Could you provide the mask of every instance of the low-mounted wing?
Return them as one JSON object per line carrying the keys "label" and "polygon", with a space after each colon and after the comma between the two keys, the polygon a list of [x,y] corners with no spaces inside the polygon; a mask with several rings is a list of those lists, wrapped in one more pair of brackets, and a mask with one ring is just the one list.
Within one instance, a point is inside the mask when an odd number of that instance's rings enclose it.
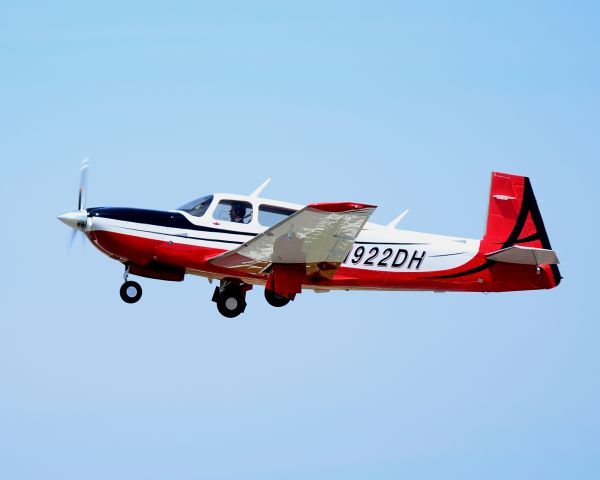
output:
{"label": "low-mounted wing", "polygon": [[306,266],[306,275],[319,274],[329,279],[346,257],[359,233],[376,207],[371,205],[344,202],[342,203],[323,203],[311,204],[232,251],[220,255],[210,260],[212,264],[222,267],[235,269],[254,274],[266,273],[271,265],[287,265]]}

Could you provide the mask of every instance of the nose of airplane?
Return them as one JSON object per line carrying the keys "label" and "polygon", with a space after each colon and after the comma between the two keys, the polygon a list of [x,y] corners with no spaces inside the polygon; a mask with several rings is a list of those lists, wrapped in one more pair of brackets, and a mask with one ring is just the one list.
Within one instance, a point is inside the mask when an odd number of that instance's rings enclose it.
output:
{"label": "nose of airplane", "polygon": [[71,228],[79,230],[84,230],[87,222],[87,211],[83,210],[79,210],[81,211],[69,212],[64,214],[57,217],[57,218]]}

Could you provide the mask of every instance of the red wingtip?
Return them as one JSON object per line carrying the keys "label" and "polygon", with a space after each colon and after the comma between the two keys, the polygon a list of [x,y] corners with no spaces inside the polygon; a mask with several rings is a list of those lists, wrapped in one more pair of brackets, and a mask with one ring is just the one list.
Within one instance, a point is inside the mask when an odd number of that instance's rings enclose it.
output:
{"label": "red wingtip", "polygon": [[350,202],[327,202],[323,203],[314,203],[307,206],[310,208],[320,210],[325,212],[329,212],[336,213],[357,210],[363,209],[376,208],[376,206],[372,205]]}

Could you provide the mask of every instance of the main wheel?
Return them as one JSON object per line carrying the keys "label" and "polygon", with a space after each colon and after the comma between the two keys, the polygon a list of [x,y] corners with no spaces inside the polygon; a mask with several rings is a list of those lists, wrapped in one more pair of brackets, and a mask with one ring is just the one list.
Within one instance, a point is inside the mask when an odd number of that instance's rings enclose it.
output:
{"label": "main wheel", "polygon": [[266,299],[268,303],[274,307],[282,307],[288,304],[290,300],[289,298],[280,295],[269,289],[265,288],[264,293]]}
{"label": "main wheel", "polygon": [[224,316],[229,318],[233,318],[243,313],[246,307],[245,296],[241,290],[237,288],[226,288],[223,292],[219,292],[218,286],[212,299],[217,303],[217,310]]}
{"label": "main wheel", "polygon": [[136,282],[132,281],[127,281],[120,287],[120,295],[123,301],[130,304],[135,303],[141,299],[142,293],[142,289],[140,285]]}

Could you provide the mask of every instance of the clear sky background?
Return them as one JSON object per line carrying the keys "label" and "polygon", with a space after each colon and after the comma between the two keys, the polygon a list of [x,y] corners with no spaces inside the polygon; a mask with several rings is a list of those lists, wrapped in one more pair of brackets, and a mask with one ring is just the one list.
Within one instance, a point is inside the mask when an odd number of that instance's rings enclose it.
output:
{"label": "clear sky background", "polygon": [[[440,479],[598,478],[600,474],[600,337],[597,276],[598,200],[600,132],[600,3],[594,2],[309,2],[4,2],[0,3],[0,156],[2,163],[2,259],[0,338],[0,478],[13,479]],[[402,228],[478,238],[483,232],[491,170],[530,175],[565,280],[556,290],[507,294],[355,293],[303,294],[285,309],[270,308],[259,289],[250,292],[247,313],[235,319],[223,319],[210,301],[213,286],[195,276],[180,284],[141,279],[145,294],[138,305],[126,305],[118,298],[123,268],[81,241],[68,250],[69,231],[55,216],[76,208],[79,163],[88,155],[91,159],[88,206],[132,206],[169,209],[214,190],[249,193],[267,177],[274,177],[264,196],[295,202],[360,201],[380,205],[372,220],[384,223],[410,207]]]}

